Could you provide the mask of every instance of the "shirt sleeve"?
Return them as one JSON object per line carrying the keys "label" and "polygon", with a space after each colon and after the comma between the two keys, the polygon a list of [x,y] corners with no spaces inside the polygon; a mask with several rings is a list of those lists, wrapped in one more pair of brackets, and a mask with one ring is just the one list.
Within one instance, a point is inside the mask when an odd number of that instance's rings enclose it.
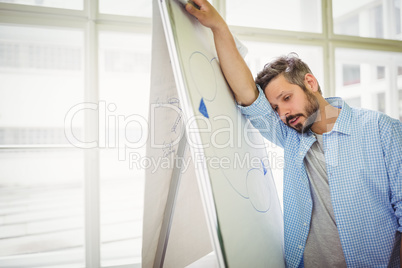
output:
{"label": "shirt sleeve", "polygon": [[383,138],[382,145],[383,143],[385,162],[387,167],[388,177],[390,182],[391,188],[391,204],[393,207],[399,224],[398,231],[402,233],[402,124],[400,121],[389,118],[387,121],[391,121],[385,129],[386,129],[382,134]]}
{"label": "shirt sleeve", "polygon": [[285,141],[289,130],[287,126],[282,122],[276,112],[272,108],[265,95],[259,85],[256,86],[259,92],[258,98],[249,106],[243,106],[238,104],[238,107],[242,113],[261,134],[270,141],[284,148]]}

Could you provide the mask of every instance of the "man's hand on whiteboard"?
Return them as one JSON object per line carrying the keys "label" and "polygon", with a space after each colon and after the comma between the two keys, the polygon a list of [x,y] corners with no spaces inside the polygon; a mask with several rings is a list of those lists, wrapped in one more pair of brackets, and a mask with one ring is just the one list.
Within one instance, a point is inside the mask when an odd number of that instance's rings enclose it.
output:
{"label": "man's hand on whiteboard", "polygon": [[192,2],[196,4],[199,8],[199,9],[189,2],[190,3],[187,3],[185,7],[187,11],[198,19],[201,24],[209,28],[214,31],[221,27],[226,27],[226,23],[220,15],[212,5],[206,0],[192,0]]}
{"label": "man's hand on whiteboard", "polygon": [[200,23],[212,30],[214,37],[215,45],[222,71],[230,87],[233,92],[238,103],[244,106],[250,105],[258,98],[258,93],[252,74],[238,50],[233,37],[226,23],[213,6],[206,0],[192,0],[199,8],[199,9],[188,3],[185,7],[188,12],[197,18]]}

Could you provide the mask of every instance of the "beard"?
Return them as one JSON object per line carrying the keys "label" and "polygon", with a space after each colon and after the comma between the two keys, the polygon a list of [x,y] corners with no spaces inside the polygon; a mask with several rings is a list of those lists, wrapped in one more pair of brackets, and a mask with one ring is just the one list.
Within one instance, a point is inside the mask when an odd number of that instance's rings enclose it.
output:
{"label": "beard", "polygon": [[[290,116],[286,118],[286,125],[294,129],[300,133],[305,133],[309,131],[316,120],[318,115],[319,107],[318,99],[309,91],[308,92],[307,87],[304,92],[305,92],[307,98],[307,102],[304,108],[305,112],[293,115]],[[304,123],[299,123],[293,126],[288,122],[297,117],[305,117],[306,119]]]}

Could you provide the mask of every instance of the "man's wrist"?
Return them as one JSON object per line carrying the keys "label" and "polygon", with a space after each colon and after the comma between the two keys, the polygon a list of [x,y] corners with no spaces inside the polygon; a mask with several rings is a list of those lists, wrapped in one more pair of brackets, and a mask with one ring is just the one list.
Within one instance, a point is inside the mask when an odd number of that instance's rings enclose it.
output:
{"label": "man's wrist", "polygon": [[229,28],[225,21],[222,19],[220,22],[215,25],[211,27],[212,32],[215,34],[221,35],[222,34],[227,34],[225,33],[230,32]]}

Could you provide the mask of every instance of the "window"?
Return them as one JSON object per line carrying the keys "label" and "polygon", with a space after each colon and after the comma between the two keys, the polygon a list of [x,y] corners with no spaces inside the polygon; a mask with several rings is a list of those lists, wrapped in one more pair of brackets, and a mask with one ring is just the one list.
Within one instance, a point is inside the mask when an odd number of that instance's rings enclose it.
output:
{"label": "window", "polygon": [[396,26],[396,35],[399,36],[397,35],[401,36],[401,26],[402,22],[401,17],[401,4],[400,0],[394,0],[394,5],[395,9],[394,11]]}
{"label": "window", "polygon": [[249,1],[235,0],[230,1],[226,1],[226,7],[227,23],[241,26],[274,29],[293,31],[297,31],[318,33],[322,32],[321,13],[321,1],[315,0],[306,0],[302,2],[301,1],[293,0],[284,2],[282,1],[272,1],[270,2],[254,0]]}
{"label": "window", "polygon": [[398,101],[398,105],[399,115],[399,119],[402,123],[402,66],[398,66],[397,69],[397,74],[398,78],[397,78],[398,98],[397,96]]}
{"label": "window", "polygon": [[[4,150],[0,150],[0,175],[2,216],[0,242],[1,246],[0,262],[6,266],[15,264],[21,268],[28,264],[49,265],[59,263],[59,259],[64,259],[66,263],[77,266],[84,265],[84,217],[85,213],[83,204],[84,186],[84,153],[74,148],[65,148],[68,144],[64,131],[64,120],[66,112],[75,104],[83,101],[84,68],[82,63],[84,55],[83,40],[83,30],[77,29],[22,25],[13,25],[1,24],[0,29],[0,77],[2,84],[0,91],[0,143]],[[83,138],[83,119],[78,117],[72,129],[77,137]]]}
{"label": "window", "polygon": [[385,93],[383,92],[379,93],[378,93],[376,97],[377,99],[377,109],[375,109],[381,112],[385,113]]}
{"label": "window", "polygon": [[128,16],[148,17],[151,18],[152,12],[152,6],[149,0],[138,0],[134,1],[128,0],[99,0],[99,12],[105,14],[123,15]]}
{"label": "window", "polygon": [[[66,111],[79,102],[83,102],[84,78],[83,56],[84,58],[83,35],[82,30],[65,28],[51,29],[47,27],[29,27],[25,25],[18,26],[0,25],[0,77],[2,81],[0,106],[0,130],[3,134],[3,144],[15,145],[28,144],[68,144],[64,134],[64,120]],[[83,118],[76,118],[73,131],[78,138],[83,138]]]}
{"label": "window", "polygon": [[399,118],[397,88],[401,88],[401,80],[398,74],[399,64],[402,60],[402,53],[356,49],[347,49],[339,48],[335,50],[336,68],[336,95],[344,98],[351,106],[355,105],[361,107],[381,111],[395,118]]}
{"label": "window", "polygon": [[[141,256],[144,171],[130,166],[125,154],[133,153],[143,156],[145,152],[144,146],[128,151],[120,141],[123,136],[129,142],[136,142],[144,132],[144,126],[138,123],[147,120],[151,53],[151,3],[144,1],[140,6],[136,5],[124,18],[105,15],[109,22],[88,27],[94,19],[86,17],[87,12],[83,12],[84,1],[44,1],[0,1],[8,9],[7,15],[0,18],[0,78],[2,82],[0,89],[0,186],[1,192],[0,249],[0,266],[11,267],[92,267],[141,264]],[[106,3],[102,10],[106,13],[114,14],[108,8],[114,4]],[[34,18],[38,9],[41,13],[41,21]],[[134,29],[127,27],[127,21],[138,26]],[[23,11],[25,17],[13,16]],[[102,15],[97,13],[97,18],[102,19]]]}
{"label": "window", "polygon": [[385,66],[377,66],[377,79],[384,79],[385,77]]}
{"label": "window", "polygon": [[321,86],[325,88],[324,84],[323,61],[322,54],[323,52],[322,47],[318,46],[292,45],[284,43],[273,43],[250,41],[244,41],[243,43],[248,48],[248,52],[245,58],[247,64],[251,70],[254,77],[256,77],[259,71],[263,69],[264,65],[278,56],[287,55],[294,52],[303,60],[310,66],[310,68],[319,81]]}
{"label": "window", "polygon": [[[100,118],[102,129],[99,129],[101,134],[100,171],[101,229],[101,261],[102,266],[121,265],[135,263],[141,263],[142,225],[145,171],[129,163],[133,157],[145,156],[145,143],[141,146],[141,141],[146,132],[142,123],[147,121],[148,111],[150,80],[151,38],[149,34],[115,32],[108,30],[100,30],[99,35],[99,99],[105,113]],[[136,149],[127,148],[126,145],[139,144],[140,148]]]}
{"label": "window", "polygon": [[340,33],[347,35],[359,36],[359,20],[358,16],[351,16],[346,18],[345,18],[336,22],[335,28],[335,32]]}
{"label": "window", "polygon": [[354,1],[339,0],[335,1],[332,1],[332,6],[334,21],[334,32],[337,34],[376,38],[402,40],[401,29],[400,9],[401,5],[400,0],[370,0]]}
{"label": "window", "polygon": [[353,107],[361,107],[361,98],[359,97],[354,97],[350,98],[344,98],[344,101],[349,105]]}
{"label": "window", "polygon": [[67,264],[71,267],[81,267],[85,264],[84,243],[84,208],[83,204],[84,186],[84,153],[74,149],[4,149],[0,151],[0,160],[1,194],[0,199],[1,211],[0,254],[0,262],[3,267],[28,267],[34,264],[43,267]]}
{"label": "window", "polygon": [[1,3],[8,3],[24,5],[42,7],[50,7],[63,9],[82,10],[83,8],[83,4],[84,4],[83,0],[71,0],[67,1],[59,0],[0,0]]}
{"label": "window", "polygon": [[399,90],[399,95],[398,93],[399,97],[398,103],[399,111],[399,120],[402,121],[402,90]]}
{"label": "window", "polygon": [[359,84],[360,82],[360,65],[346,64],[345,63],[342,67],[343,81],[343,85],[345,86],[355,84]]}
{"label": "window", "polygon": [[[148,114],[152,31],[152,0],[0,0],[0,216],[0,267],[141,267],[142,223],[145,170],[130,164],[130,157],[140,158],[145,155],[144,136]],[[401,0],[321,1],[317,0],[265,1],[220,0],[214,2],[229,24],[231,30],[248,48],[247,63],[255,76],[267,62],[278,56],[295,52],[307,63],[318,80],[325,96],[341,96],[349,105],[378,110],[402,121],[402,65]],[[283,151],[278,147],[268,143],[268,154],[281,201],[282,186]],[[327,12],[327,7],[332,3],[333,22]],[[141,144],[135,148],[126,148],[128,143]]]}

